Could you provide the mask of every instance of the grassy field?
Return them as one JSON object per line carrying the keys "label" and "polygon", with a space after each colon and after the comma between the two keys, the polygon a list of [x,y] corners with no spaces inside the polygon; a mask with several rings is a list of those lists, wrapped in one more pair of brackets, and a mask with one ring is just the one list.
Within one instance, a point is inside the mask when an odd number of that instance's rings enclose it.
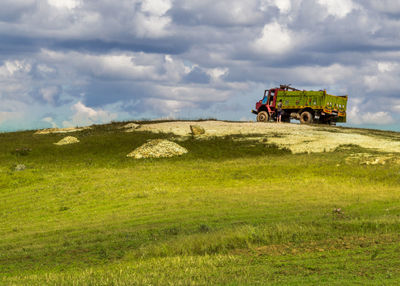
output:
{"label": "grassy field", "polygon": [[[356,146],[341,148],[332,153],[296,154],[276,146],[246,141],[235,141],[228,137],[204,141],[192,139],[178,143],[189,150],[187,155],[169,159],[137,160],[126,158],[126,154],[152,138],[168,138],[173,135],[140,132],[124,133],[116,128],[117,124],[110,124],[73,134],[82,142],[73,145],[57,146],[52,144],[65,136],[60,134],[34,135],[32,131],[0,134],[0,285],[292,285],[347,285],[351,284],[374,285],[399,285],[400,278],[400,165],[393,164],[367,166],[354,163],[346,164],[345,159],[352,153],[366,151]],[[17,164],[24,164],[27,169],[20,171],[14,170]]]}

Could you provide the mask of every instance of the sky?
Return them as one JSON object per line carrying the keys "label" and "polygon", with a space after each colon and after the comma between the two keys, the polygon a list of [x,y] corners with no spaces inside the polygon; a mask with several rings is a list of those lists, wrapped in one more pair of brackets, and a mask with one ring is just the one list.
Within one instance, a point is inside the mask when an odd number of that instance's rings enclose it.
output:
{"label": "sky", "polygon": [[285,83],[301,89],[314,90],[326,89],[328,93],[338,95],[349,94],[347,126],[368,127],[400,131],[400,1],[386,0],[205,0],[198,1],[172,0],[2,0],[0,12],[0,131],[91,125],[113,121],[168,118],[183,119],[212,118],[230,120],[256,120],[250,112],[265,90]]}

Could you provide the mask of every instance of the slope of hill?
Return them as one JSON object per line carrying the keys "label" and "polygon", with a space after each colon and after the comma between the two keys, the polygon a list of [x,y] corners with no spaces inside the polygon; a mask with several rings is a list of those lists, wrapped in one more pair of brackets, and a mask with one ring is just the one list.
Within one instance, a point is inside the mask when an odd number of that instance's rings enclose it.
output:
{"label": "slope of hill", "polygon": [[[399,242],[400,238],[400,133],[331,127],[249,123],[195,122],[206,128],[206,134],[196,137],[188,136],[190,122],[145,123],[131,132],[121,129],[123,122],[103,125],[68,133],[81,141],[71,145],[53,145],[66,135],[62,133],[35,134],[31,131],[0,134],[0,285],[150,285],[259,284],[398,284],[400,280]],[[176,142],[189,151],[178,157],[160,159],[133,159],[125,156],[150,139],[167,139]]]}

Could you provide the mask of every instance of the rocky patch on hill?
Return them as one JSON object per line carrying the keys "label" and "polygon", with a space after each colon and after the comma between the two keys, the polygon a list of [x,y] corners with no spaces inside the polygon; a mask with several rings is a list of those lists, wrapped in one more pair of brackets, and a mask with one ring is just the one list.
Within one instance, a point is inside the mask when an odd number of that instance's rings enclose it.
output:
{"label": "rocky patch on hill", "polygon": [[127,155],[127,157],[131,157],[136,159],[149,158],[164,158],[178,156],[183,155],[189,151],[176,143],[166,140],[160,139],[156,139],[150,141],[139,147],[132,152]]}
{"label": "rocky patch on hill", "polygon": [[[201,127],[205,129],[207,133],[195,136],[202,139],[209,137],[215,137],[231,135],[246,135],[250,140],[254,140],[254,136],[258,136],[260,140],[265,137],[269,142],[290,150],[294,153],[329,152],[336,150],[340,145],[357,145],[363,148],[371,149],[379,151],[400,153],[400,134],[372,132],[368,130],[334,127],[326,127],[319,125],[307,125],[283,123],[237,122],[213,121],[201,121]],[[195,121],[173,121],[169,122],[154,123],[142,125],[140,131],[148,131],[156,133],[172,133],[179,136],[189,136],[193,135],[190,127],[198,123]]]}
{"label": "rocky patch on hill", "polygon": [[134,132],[135,130],[140,128],[140,125],[135,123],[128,123],[124,125],[118,128],[121,129],[125,129],[125,132]]}
{"label": "rocky patch on hill", "polygon": [[75,137],[71,136],[68,136],[53,144],[58,145],[67,145],[77,143],[81,142]]}

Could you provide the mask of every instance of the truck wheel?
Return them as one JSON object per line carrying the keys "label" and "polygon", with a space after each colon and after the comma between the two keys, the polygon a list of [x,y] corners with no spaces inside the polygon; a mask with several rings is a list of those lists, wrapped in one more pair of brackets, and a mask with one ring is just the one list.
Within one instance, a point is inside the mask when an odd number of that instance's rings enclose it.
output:
{"label": "truck wheel", "polygon": [[269,116],[267,112],[266,111],[262,111],[258,113],[257,117],[257,121],[260,122],[268,122],[269,118]]}
{"label": "truck wheel", "polygon": [[308,124],[312,123],[313,119],[313,115],[309,112],[307,111],[305,111],[301,113],[300,118],[300,122],[303,124]]}

